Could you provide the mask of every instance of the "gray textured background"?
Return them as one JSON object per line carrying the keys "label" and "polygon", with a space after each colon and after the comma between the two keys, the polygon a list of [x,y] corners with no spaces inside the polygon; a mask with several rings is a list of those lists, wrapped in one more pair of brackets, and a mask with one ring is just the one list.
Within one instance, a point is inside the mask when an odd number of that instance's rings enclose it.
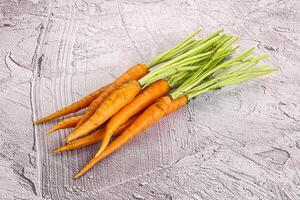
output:
{"label": "gray textured background", "polygon": [[[0,199],[219,199],[300,199],[300,36],[300,0],[194,0],[152,0],[132,1],[78,0],[74,1],[0,0],[0,186]],[[56,121],[33,127],[32,121],[76,100],[85,94],[106,83],[134,64],[149,61],[152,57],[180,41],[197,27],[203,27],[205,35],[221,27],[239,37],[242,49],[253,46],[257,47],[259,53],[269,53],[269,62],[280,70],[269,76],[203,95],[182,110],[164,119],[133,140],[130,144],[95,167],[80,180],[74,182],[70,177],[83,166],[95,152],[97,146],[53,156],[49,151],[61,144],[68,131],[62,131],[46,138],[45,133]]]}

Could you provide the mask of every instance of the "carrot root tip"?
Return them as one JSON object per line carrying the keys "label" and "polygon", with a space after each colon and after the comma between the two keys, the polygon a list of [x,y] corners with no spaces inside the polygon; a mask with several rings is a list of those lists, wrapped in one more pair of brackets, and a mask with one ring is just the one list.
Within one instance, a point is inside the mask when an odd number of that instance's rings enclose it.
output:
{"label": "carrot root tip", "polygon": [[51,128],[51,129],[47,131],[47,134],[50,134],[54,132],[55,131],[57,130],[55,128]]}
{"label": "carrot root tip", "polygon": [[102,151],[98,151],[95,155],[94,157],[96,157],[101,156],[99,155],[103,152]]}
{"label": "carrot root tip", "polygon": [[32,124],[36,125],[41,123],[41,121],[39,120],[37,120],[32,122],[34,123]]}
{"label": "carrot root tip", "polygon": [[74,181],[75,180],[81,177],[83,174],[81,174],[80,172],[78,173],[77,174],[73,176]]}
{"label": "carrot root tip", "polygon": [[70,143],[72,140],[68,137],[67,137],[64,139],[66,143]]}
{"label": "carrot root tip", "polygon": [[60,148],[55,148],[57,149],[52,150],[53,155],[54,154],[64,151]]}

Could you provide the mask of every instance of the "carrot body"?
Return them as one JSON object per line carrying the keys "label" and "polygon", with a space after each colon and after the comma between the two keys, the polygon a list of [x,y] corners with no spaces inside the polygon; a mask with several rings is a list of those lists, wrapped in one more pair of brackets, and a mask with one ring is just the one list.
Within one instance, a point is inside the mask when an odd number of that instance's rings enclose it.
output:
{"label": "carrot body", "polygon": [[142,110],[146,108],[154,102],[159,98],[165,95],[169,92],[170,88],[169,83],[165,80],[159,80],[154,82],[147,87],[143,90],[135,97],[133,101],[132,101],[124,107],[110,119],[108,123],[107,123],[105,135],[101,144],[100,150],[97,152],[96,156],[101,154],[108,144],[110,139],[114,133],[114,132],[118,130],[118,127],[124,123],[131,117]]}
{"label": "carrot body", "polygon": [[77,129],[87,121],[96,111],[107,96],[118,87],[123,84],[129,81],[133,80],[137,80],[144,76],[144,75],[148,73],[148,67],[144,64],[138,64],[128,70],[118,78],[109,85],[104,92],[103,92],[92,102],[87,110],[84,114],[80,121],[77,124],[75,129]]}
{"label": "carrot body", "polygon": [[49,134],[57,130],[68,128],[75,127],[79,120],[80,120],[81,116],[73,116],[75,117],[71,117],[63,120],[59,122],[50,129],[47,133]]}
{"label": "carrot body", "polygon": [[89,94],[80,100],[59,110],[45,117],[34,122],[34,124],[38,124],[42,123],[58,118],[74,112],[76,112],[90,105],[92,101],[96,99],[108,86],[103,86],[105,87],[100,88],[93,92]]}
{"label": "carrot body", "polygon": [[176,111],[182,107],[186,105],[187,105],[188,101],[188,97],[184,95],[185,96],[178,97],[178,98],[174,100],[173,99],[170,107],[165,114],[166,115],[167,115]]}
{"label": "carrot body", "polygon": [[133,80],[126,83],[122,85],[111,93],[103,102],[97,110],[90,119],[77,129],[69,135],[66,139],[67,142],[69,142],[87,134],[91,131],[92,131],[101,125],[105,122],[122,108],[132,101],[135,97],[141,90],[141,87],[138,81]]}
{"label": "carrot body", "polygon": [[[102,128],[87,136],[74,141],[64,146],[59,147],[54,150],[53,149],[53,153],[58,153],[63,151],[79,149],[79,148],[83,147],[96,143],[101,140],[103,139],[105,132],[105,128]],[[139,115],[138,113],[137,115],[136,115],[132,117],[118,128],[118,129],[114,134],[113,136],[116,136],[123,132],[126,128],[127,128],[136,120]]]}
{"label": "carrot body", "polygon": [[172,102],[170,97],[166,96],[160,98],[157,102],[153,104],[144,111],[128,128],[109,145],[99,156],[93,157],[85,167],[81,169],[81,171],[77,174],[76,174],[74,178],[76,179],[83,175],[85,172],[95,165],[95,164],[103,159],[129,142],[129,141],[140,133],[147,128],[153,124],[165,115],[167,111],[171,106]]}

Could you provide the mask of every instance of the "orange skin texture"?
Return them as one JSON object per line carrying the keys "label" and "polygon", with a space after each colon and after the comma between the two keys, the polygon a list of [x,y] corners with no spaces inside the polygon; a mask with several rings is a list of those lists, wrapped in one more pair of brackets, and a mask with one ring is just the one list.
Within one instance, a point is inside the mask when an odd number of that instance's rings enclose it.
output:
{"label": "orange skin texture", "polygon": [[67,118],[59,122],[55,125],[47,132],[48,134],[54,132],[54,131],[62,129],[75,127],[79,120],[80,120],[81,116],[75,116],[73,117]]}
{"label": "orange skin texture", "polygon": [[186,105],[187,105],[188,101],[187,95],[186,97],[185,95],[180,97],[179,97],[174,100],[172,100],[172,102],[171,106],[167,111],[165,115],[167,115],[176,111]]}
{"label": "orange skin texture", "polygon": [[80,177],[87,171],[91,168],[98,162],[102,160],[114,152],[119,149],[130,141],[144,130],[153,124],[161,118],[171,113],[176,111],[184,106],[188,103],[188,99],[186,96],[182,96],[174,100],[172,100],[167,96],[161,98],[155,103],[145,110],[121,135],[117,138],[98,156],[93,157],[85,167],[81,169],[79,173],[74,176],[74,180]]}
{"label": "orange skin texture", "polygon": [[100,88],[89,94],[83,98],[53,113],[45,117],[34,122],[34,124],[38,124],[42,123],[58,118],[66,115],[72,113],[76,112],[80,110],[89,106],[93,100],[94,100],[109,86],[105,86],[101,88]]}
{"label": "orange skin texture", "polygon": [[122,108],[132,101],[135,97],[141,90],[141,87],[138,81],[133,80],[126,83],[122,85],[116,89],[107,97],[105,99],[100,106],[96,111],[89,119],[89,120],[82,125],[77,129],[72,132],[66,139],[67,142],[71,142],[71,141],[83,136],[94,130],[104,123],[105,122]]}
{"label": "orange skin texture", "polygon": [[[102,128],[89,135],[74,141],[64,146],[59,147],[54,150],[53,149],[53,153],[58,153],[64,151],[73,150],[81,148],[98,142],[103,139],[105,132],[105,128]],[[137,118],[140,115],[138,114],[132,117],[118,128],[118,129],[114,134],[113,136],[117,136],[118,135],[128,128]]]}
{"label": "orange skin texture", "polygon": [[83,175],[83,174],[91,168],[98,162],[102,160],[109,155],[119,149],[130,141],[144,130],[156,122],[163,117],[171,106],[172,102],[171,98],[169,96],[166,96],[162,97],[156,102],[147,108],[129,127],[120,135],[98,156],[92,158],[87,165],[83,168],[82,168],[80,172],[74,176],[74,179],[76,179]]}
{"label": "orange skin texture", "polygon": [[114,81],[107,87],[105,91],[104,91],[92,102],[87,110],[84,114],[83,116],[76,126],[75,129],[77,129],[87,121],[89,120],[89,119],[96,111],[105,99],[108,96],[116,89],[121,85],[129,81],[133,80],[137,80],[141,78],[148,73],[148,67],[144,64],[138,64],[132,67]]}
{"label": "orange skin texture", "polygon": [[165,95],[170,91],[170,87],[167,81],[165,80],[159,80],[152,83],[140,92],[135,98],[135,99],[128,104],[124,107],[110,119],[108,123],[107,123],[105,135],[101,144],[100,150],[97,152],[96,156],[100,154],[107,146],[111,137],[118,128],[120,126],[124,123],[131,117],[137,113],[143,110],[156,101],[156,100]]}

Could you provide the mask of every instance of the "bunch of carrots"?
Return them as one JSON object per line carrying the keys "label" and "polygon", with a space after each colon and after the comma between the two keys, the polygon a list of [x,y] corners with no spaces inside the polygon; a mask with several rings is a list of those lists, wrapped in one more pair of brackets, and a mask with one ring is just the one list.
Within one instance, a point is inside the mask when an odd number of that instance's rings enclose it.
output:
{"label": "bunch of carrots", "polygon": [[[73,178],[78,178],[100,161],[119,149],[130,141],[144,130],[165,116],[177,110],[186,105],[192,99],[203,93],[241,82],[256,77],[266,75],[276,70],[271,68],[267,65],[262,65],[258,66],[259,62],[267,57],[268,55],[254,56],[255,49],[251,48],[238,55],[233,56],[239,46],[234,46],[237,38],[229,34],[223,33],[223,30],[219,30],[206,37],[199,39],[194,38],[202,30],[195,30],[191,35],[174,47],[161,54],[153,59],[147,64],[139,64],[131,68],[115,80],[107,85],[100,88],[89,94],[80,100],[53,113],[39,120],[35,121],[35,124],[46,122],[78,111],[87,107],[85,114],[64,119],[51,128],[48,133],[61,129],[68,128],[74,128],[72,132],[65,138],[66,145],[59,147],[52,152],[56,153],[64,151],[78,149],[96,143],[101,142],[100,148],[93,158]],[[113,141],[111,137],[115,137]]]}

